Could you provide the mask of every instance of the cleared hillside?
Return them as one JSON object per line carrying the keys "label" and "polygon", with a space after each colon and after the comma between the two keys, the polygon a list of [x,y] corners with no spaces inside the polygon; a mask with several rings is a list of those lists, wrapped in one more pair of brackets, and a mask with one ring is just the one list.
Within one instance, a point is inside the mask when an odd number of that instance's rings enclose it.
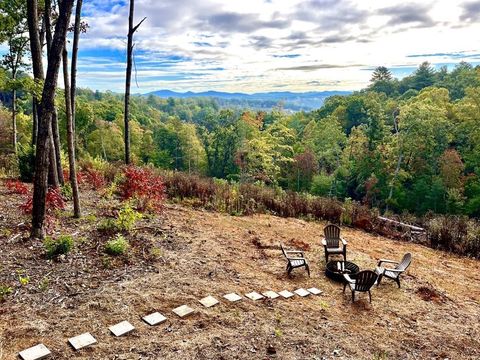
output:
{"label": "cleared hillside", "polygon": [[[348,258],[363,269],[374,268],[378,258],[400,259],[405,252],[413,253],[413,262],[403,280],[401,290],[392,282],[386,281],[373,290],[372,305],[363,293],[353,305],[348,294],[342,295],[342,285],[325,278],[323,250],[319,244],[324,223],[282,218],[265,215],[235,217],[168,204],[162,217],[143,218],[128,237],[132,247],[124,258],[109,258],[102,252],[105,236],[97,230],[101,217],[109,215],[114,204],[100,200],[95,192],[84,192],[83,201],[87,216],[77,222],[63,214],[55,227],[58,232],[74,234],[77,246],[72,253],[56,261],[46,260],[41,242],[26,239],[28,218],[19,211],[20,196],[7,194],[2,184],[0,190],[0,283],[11,285],[14,291],[0,305],[0,359],[14,359],[19,351],[43,341],[52,351],[55,359],[331,359],[478,359],[480,355],[480,262],[413,244],[391,240],[347,228],[341,230],[349,243]],[[225,293],[236,292],[242,295],[251,291],[281,290],[313,287],[323,290],[322,296],[253,302],[247,299],[232,304],[221,298]],[[294,271],[292,278],[286,277],[284,260],[277,247],[280,241],[292,247],[304,247],[313,272],[309,279],[303,270]],[[99,344],[76,353],[67,344],[67,338],[89,331],[97,338]],[[107,327],[126,319],[138,329],[124,338],[113,338]],[[141,316],[157,310],[169,318],[167,322],[152,328],[141,321]],[[186,319],[178,319],[170,310],[186,303],[197,311]],[[221,304],[210,309],[203,309],[197,300],[210,294],[219,299]],[[27,285],[20,285],[18,278],[29,276]]]}

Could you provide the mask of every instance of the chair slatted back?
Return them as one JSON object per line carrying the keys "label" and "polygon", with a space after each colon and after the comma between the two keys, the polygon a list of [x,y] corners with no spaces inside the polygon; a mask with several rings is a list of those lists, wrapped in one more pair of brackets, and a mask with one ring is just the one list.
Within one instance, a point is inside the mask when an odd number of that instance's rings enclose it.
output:
{"label": "chair slatted back", "polygon": [[325,241],[326,239],[327,248],[337,248],[339,247],[340,239],[340,229],[337,225],[329,224],[331,225],[327,225],[324,229]]}
{"label": "chair slatted back", "polygon": [[401,262],[394,268],[398,270],[404,271],[408,268],[411,262],[412,257],[411,253],[406,253],[403,258]]}
{"label": "chair slatted back", "polygon": [[356,279],[355,286],[355,290],[358,291],[368,291],[374,285],[376,280],[377,280],[378,275],[374,272],[370,270],[365,270],[357,273],[355,279]]}

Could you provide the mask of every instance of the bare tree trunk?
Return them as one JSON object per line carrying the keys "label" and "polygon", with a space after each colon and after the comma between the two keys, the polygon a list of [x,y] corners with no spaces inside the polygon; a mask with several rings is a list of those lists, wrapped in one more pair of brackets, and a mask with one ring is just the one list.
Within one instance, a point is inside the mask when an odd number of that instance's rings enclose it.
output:
{"label": "bare tree trunk", "polygon": [[71,98],[72,118],[74,147],[76,148],[76,144],[75,131],[76,124],[75,120],[76,116],[76,105],[75,101],[76,95],[76,86],[77,64],[78,52],[80,33],[81,16],[81,12],[83,0],[77,0],[75,17],[74,30],[73,44],[72,51],[71,76]]}
{"label": "bare tree trunk", "polygon": [[[12,141],[13,149],[15,154],[17,154],[17,124],[16,117],[17,113],[16,104],[16,100],[17,96],[15,88],[12,92]],[[13,75],[13,79],[15,79],[15,75]]]}
{"label": "bare tree trunk", "polygon": [[[38,15],[38,0],[29,0],[27,3],[27,12],[28,14],[27,19],[30,41],[30,46],[34,79],[37,83],[38,82],[44,79],[44,75],[42,59],[42,48],[40,36],[38,29],[39,28]],[[33,117],[32,140],[32,145],[36,146],[38,137],[38,125],[40,110],[40,104],[37,98],[34,95],[33,100],[33,104],[34,112]]]}
{"label": "bare tree trunk", "polygon": [[[54,102],[62,51],[64,47],[66,34],[69,22],[74,0],[64,0],[60,3],[59,14],[51,47],[48,62],[47,74],[43,89],[40,107],[40,113],[36,154],[33,199],[32,226],[31,236],[43,238],[45,234],[44,225],[46,206],[45,202],[47,191],[47,185],[49,158],[48,154],[50,149],[51,117],[55,107]],[[28,17],[36,16],[37,7],[29,5]],[[27,2],[36,4],[37,0],[32,0]]]}
{"label": "bare tree trunk", "polygon": [[129,19],[128,35],[127,46],[127,60],[126,77],[125,98],[124,121],[125,161],[126,165],[130,163],[130,143],[129,120],[129,101],[130,97],[131,77],[133,58],[133,36],[136,31],[145,19],[145,18],[138,24],[134,28],[133,24],[134,12],[134,0],[130,0]]}
{"label": "bare tree trunk", "polygon": [[31,144],[32,146],[36,146],[37,141],[38,123],[38,106],[36,97],[32,97],[32,120],[33,124],[32,129],[32,137]]}
{"label": "bare tree trunk", "polygon": [[[55,108],[52,114],[52,119],[51,123],[52,129],[52,141],[53,145],[51,148],[52,154],[50,154],[50,166],[51,166],[49,178],[49,184],[55,187],[59,185],[64,185],[63,171],[61,163],[60,138],[59,134],[58,117],[57,109]],[[47,51],[47,58],[49,58],[52,44],[52,34],[51,15],[52,5],[51,0],[45,0],[45,11],[44,18],[46,39]]]}
{"label": "bare tree trunk", "polygon": [[70,182],[72,189],[74,208],[74,218],[80,218],[81,214],[81,211],[79,199],[79,194],[77,180],[75,158],[74,133],[73,125],[72,106],[71,92],[68,73],[68,53],[67,53],[66,44],[63,49],[63,68],[65,101],[67,124],[67,143],[68,147],[69,169]]}

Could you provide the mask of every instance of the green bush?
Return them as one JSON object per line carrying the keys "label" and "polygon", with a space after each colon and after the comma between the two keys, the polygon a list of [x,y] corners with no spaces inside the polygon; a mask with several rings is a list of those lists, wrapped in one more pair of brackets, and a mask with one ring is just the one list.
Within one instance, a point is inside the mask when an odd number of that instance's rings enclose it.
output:
{"label": "green bush", "polygon": [[314,176],[312,181],[311,188],[311,193],[318,196],[325,196],[329,195],[331,187],[332,187],[333,177],[323,173]]}
{"label": "green bush", "polygon": [[131,231],[135,225],[136,221],[142,218],[142,214],[134,210],[131,206],[129,202],[125,202],[123,206],[120,210],[117,218],[115,223],[116,227],[119,231]]}
{"label": "green bush", "polygon": [[51,237],[47,237],[44,241],[44,246],[46,250],[48,258],[53,258],[59,256],[57,255],[66,254],[71,251],[74,245],[74,241],[72,236],[68,235],[63,235],[56,239],[52,239]]}
{"label": "green bush", "polygon": [[116,256],[125,254],[128,250],[130,246],[127,240],[120,234],[116,234],[115,238],[111,239],[106,243],[105,248],[105,252],[111,255],[112,255]]}
{"label": "green bush", "polygon": [[4,301],[5,297],[13,292],[13,289],[10,287],[3,284],[0,284],[0,302]]}
{"label": "green bush", "polygon": [[61,187],[61,195],[67,200],[72,200],[73,196],[73,191],[71,186],[70,183],[66,183],[62,186]]}
{"label": "green bush", "polygon": [[35,147],[28,147],[26,148],[20,148],[18,156],[18,163],[20,178],[23,182],[33,182],[33,177],[35,165]]}

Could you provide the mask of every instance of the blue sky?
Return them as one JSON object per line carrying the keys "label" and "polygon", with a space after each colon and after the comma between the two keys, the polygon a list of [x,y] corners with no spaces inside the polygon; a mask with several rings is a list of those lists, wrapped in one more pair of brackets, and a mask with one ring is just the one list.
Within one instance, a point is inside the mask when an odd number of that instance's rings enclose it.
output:
{"label": "blue sky", "polygon": [[[277,90],[303,91],[322,90],[355,90],[367,86],[373,68],[380,65],[388,66],[396,76],[402,77],[414,70],[417,65],[426,60],[435,65],[447,64],[451,67],[463,60],[476,64],[480,62],[480,25],[480,1],[446,0],[405,1],[400,0],[251,0],[136,0],[135,22],[147,17],[135,37],[135,56],[137,87],[134,82],[132,92],[143,93],[159,89],[202,91],[206,90],[251,92]],[[84,0],[83,16],[91,28],[81,37],[78,80],[80,86],[102,90],[123,91],[125,74],[125,55],[128,9],[128,2],[115,0]]]}

